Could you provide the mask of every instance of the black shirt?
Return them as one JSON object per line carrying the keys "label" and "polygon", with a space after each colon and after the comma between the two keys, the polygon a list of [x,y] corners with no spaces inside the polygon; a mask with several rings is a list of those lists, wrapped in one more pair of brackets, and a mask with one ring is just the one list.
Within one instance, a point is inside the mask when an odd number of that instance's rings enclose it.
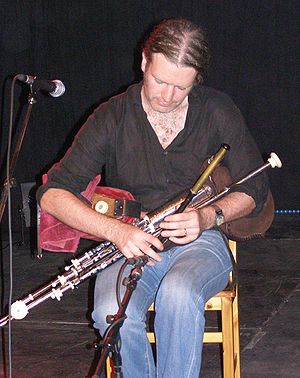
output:
{"label": "black shirt", "polygon": [[[141,83],[130,86],[123,94],[113,97],[107,102],[100,105],[88,119],[77,135],[71,147],[60,163],[52,168],[48,174],[48,183],[38,190],[38,200],[49,187],[66,189],[77,195],[86,188],[88,182],[105,168],[106,185],[126,190],[132,193],[136,199],[142,203],[143,210],[149,211],[160,206],[183,190],[192,187],[198,177],[203,162],[217,151],[222,143],[228,144],[231,148],[224,158],[223,164],[228,167],[234,181],[245,175],[263,163],[257,147],[246,126],[239,110],[228,96],[211,88],[199,85],[194,87],[189,95],[189,106],[184,128],[167,148],[163,149],[143,110],[141,100]],[[266,178],[264,174],[248,181],[235,190],[246,193],[255,199],[256,211],[260,209],[266,198],[268,187]]]}

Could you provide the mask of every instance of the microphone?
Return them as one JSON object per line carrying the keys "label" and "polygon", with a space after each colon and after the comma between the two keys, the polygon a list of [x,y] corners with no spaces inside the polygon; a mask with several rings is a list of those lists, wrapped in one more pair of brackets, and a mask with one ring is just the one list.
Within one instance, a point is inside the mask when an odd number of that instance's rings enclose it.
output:
{"label": "microphone", "polygon": [[27,84],[32,86],[33,91],[37,91],[40,90],[44,91],[48,93],[53,97],[58,97],[62,96],[65,92],[65,87],[63,83],[59,80],[40,80],[33,76],[21,74],[17,74],[16,79]]}

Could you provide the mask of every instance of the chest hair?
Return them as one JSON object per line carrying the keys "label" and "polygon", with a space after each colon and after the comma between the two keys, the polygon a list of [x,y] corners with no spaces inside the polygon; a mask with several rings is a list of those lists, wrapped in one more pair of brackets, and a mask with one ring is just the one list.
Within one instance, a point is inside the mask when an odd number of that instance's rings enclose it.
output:
{"label": "chest hair", "polygon": [[188,107],[188,100],[186,99],[179,107],[172,111],[167,113],[163,113],[156,111],[154,111],[151,107],[147,106],[145,108],[148,120],[156,134],[161,145],[165,149],[169,146],[176,137],[184,128]]}

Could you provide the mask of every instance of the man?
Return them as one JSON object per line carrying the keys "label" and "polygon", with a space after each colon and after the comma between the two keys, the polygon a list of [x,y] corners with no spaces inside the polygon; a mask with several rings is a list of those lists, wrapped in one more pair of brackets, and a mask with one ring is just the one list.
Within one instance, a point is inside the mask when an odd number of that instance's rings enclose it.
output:
{"label": "man", "polygon": [[[147,255],[151,258],[133,294],[126,312],[127,318],[120,330],[122,346],[121,351],[124,377],[198,377],[201,365],[202,340],[204,329],[204,305],[207,300],[226,286],[229,273],[232,269],[231,260],[224,241],[219,232],[215,228],[217,214],[221,208],[226,222],[258,212],[265,200],[268,188],[263,175],[247,182],[212,206],[205,207],[199,211],[188,209],[182,213],[168,216],[161,224],[163,237],[169,238],[176,245],[163,253],[163,245],[159,239],[133,226],[96,212],[78,195],[105,165],[106,184],[129,191],[140,201],[145,212],[160,206],[186,188],[191,188],[198,177],[202,163],[216,152],[222,143],[227,143],[232,148],[225,156],[224,163],[229,169],[234,180],[243,176],[261,163],[261,157],[239,111],[226,95],[199,84],[209,59],[207,44],[202,29],[187,20],[173,19],[164,21],[155,28],[144,45],[141,68],[144,74],[144,81],[128,88],[126,92],[99,106],[83,127],[60,165],[49,172],[47,184],[40,188],[38,197],[42,208],[69,226],[114,243],[127,258]],[[107,326],[106,315],[116,313],[115,284],[121,261],[98,274],[95,289],[95,305],[93,315],[95,326],[103,334]],[[157,350],[157,362],[155,366],[150,346],[147,341],[145,326],[145,315],[149,306],[154,300],[156,311],[155,326]]]}

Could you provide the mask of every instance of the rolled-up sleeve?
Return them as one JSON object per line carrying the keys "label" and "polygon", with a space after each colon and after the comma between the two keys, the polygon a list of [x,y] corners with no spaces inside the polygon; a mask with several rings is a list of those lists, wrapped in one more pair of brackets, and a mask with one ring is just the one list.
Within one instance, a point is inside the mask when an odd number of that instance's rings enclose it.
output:
{"label": "rolled-up sleeve", "polygon": [[76,136],[71,146],[61,161],[57,163],[48,171],[47,178],[37,191],[37,201],[39,202],[44,193],[50,188],[57,188],[66,190],[71,192],[78,197],[81,197],[80,193],[85,189],[90,181],[96,176],[100,174],[105,164],[106,149],[108,124],[111,124],[111,120],[109,120],[109,113],[104,103],[89,117]]}
{"label": "rolled-up sleeve", "polygon": [[[231,147],[229,152],[225,157],[224,162],[229,168],[233,181],[235,182],[245,177],[251,172],[263,164],[261,154],[249,130],[246,126],[243,117],[238,109],[228,97],[222,107],[218,108],[217,117],[222,117],[222,122],[217,122],[220,126],[218,130],[221,139],[225,141]],[[255,201],[256,207],[250,216],[255,216],[261,210],[266,199],[269,188],[267,176],[264,172],[255,177],[248,180],[232,189],[232,192],[242,192],[252,197]]]}

